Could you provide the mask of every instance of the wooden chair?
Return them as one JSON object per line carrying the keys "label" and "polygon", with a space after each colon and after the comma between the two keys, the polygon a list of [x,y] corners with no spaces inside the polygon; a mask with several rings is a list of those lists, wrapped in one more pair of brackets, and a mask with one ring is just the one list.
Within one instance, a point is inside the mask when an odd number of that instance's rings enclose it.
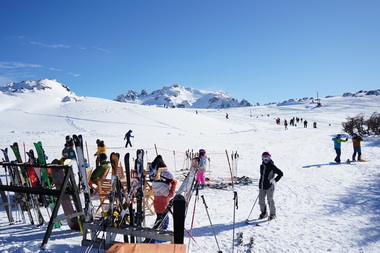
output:
{"label": "wooden chair", "polygon": [[[111,191],[111,179],[99,179],[98,182],[98,188],[99,198],[100,202],[98,207],[94,215],[95,216],[97,215],[100,210],[101,209],[103,213],[105,209],[104,206],[108,206],[109,208],[110,203],[109,198],[109,194]],[[115,205],[117,205],[116,202]]]}

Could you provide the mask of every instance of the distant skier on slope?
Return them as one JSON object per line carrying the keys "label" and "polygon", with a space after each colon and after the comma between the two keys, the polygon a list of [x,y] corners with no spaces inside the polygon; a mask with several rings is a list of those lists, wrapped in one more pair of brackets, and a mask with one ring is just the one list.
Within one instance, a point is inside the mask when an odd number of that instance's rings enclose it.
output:
{"label": "distant skier on slope", "polygon": [[341,153],[341,143],[343,142],[347,142],[348,140],[348,138],[346,138],[346,140],[341,139],[341,135],[339,133],[336,137],[332,138],[332,139],[334,143],[334,148],[336,152],[336,158],[333,160],[338,163],[342,162],[341,161],[341,157],[340,159]]}
{"label": "distant skier on slope", "polygon": [[275,183],[279,181],[283,175],[283,172],[275,166],[273,161],[269,152],[264,152],[262,155],[262,163],[260,167],[259,193],[259,202],[261,214],[259,215],[259,219],[263,219],[268,217],[267,206],[265,201],[265,197],[267,197],[269,208],[270,213],[269,220],[276,218],[276,211],[274,199]]}
{"label": "distant skier on slope", "polygon": [[128,140],[127,141],[125,145],[126,149],[127,148],[129,143],[130,147],[132,147],[132,145],[130,139],[131,137],[134,138],[134,136],[132,136],[132,130],[129,130],[125,135],[124,140]]}

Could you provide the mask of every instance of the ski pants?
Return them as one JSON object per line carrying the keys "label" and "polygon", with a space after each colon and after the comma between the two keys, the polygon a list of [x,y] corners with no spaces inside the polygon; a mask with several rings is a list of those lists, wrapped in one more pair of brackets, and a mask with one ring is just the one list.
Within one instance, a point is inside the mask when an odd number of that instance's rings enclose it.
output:
{"label": "ski pants", "polygon": [[[167,215],[164,220],[164,222],[161,228],[159,229],[163,230],[166,230],[168,228],[169,222],[169,216]],[[152,243],[163,243],[166,241],[152,239],[151,242]],[[157,212],[156,216],[157,214],[156,222],[162,218],[163,214],[158,214]]]}
{"label": "ski pants", "polygon": [[127,141],[125,145],[126,149],[127,148],[129,143],[130,147],[132,147],[132,145],[130,139],[127,139]]}
{"label": "ski pants", "polygon": [[336,154],[335,162],[340,163],[341,161],[341,157],[340,159],[341,153],[341,149],[339,148],[335,148]]}
{"label": "ski pants", "polygon": [[196,179],[199,185],[205,185],[205,179],[204,172],[197,172],[196,175]]}
{"label": "ski pants", "polygon": [[273,197],[274,197],[274,193],[275,187],[272,185],[269,189],[265,190],[261,189],[259,191],[259,199],[260,211],[263,213],[267,213],[267,206],[265,201],[265,197],[267,197],[267,199],[269,207],[270,215],[275,215],[276,213],[275,203]]}
{"label": "ski pants", "polygon": [[353,152],[352,160],[355,160],[356,154],[358,154],[358,160],[362,159],[361,158],[361,147],[359,146],[355,146],[353,147],[354,149],[354,154]]}

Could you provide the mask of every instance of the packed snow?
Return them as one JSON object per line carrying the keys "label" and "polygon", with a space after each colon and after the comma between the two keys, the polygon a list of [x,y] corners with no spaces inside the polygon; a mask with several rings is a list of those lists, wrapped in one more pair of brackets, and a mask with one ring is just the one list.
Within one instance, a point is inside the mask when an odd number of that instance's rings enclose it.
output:
{"label": "packed snow", "polygon": [[[379,151],[380,139],[375,136],[365,136],[362,145],[364,162],[333,164],[335,153],[331,138],[340,133],[349,138],[342,131],[342,123],[348,116],[353,117],[360,113],[369,116],[380,109],[380,96],[344,97],[334,97],[323,99],[321,108],[307,101],[287,104],[225,109],[205,109],[165,108],[124,103],[97,98],[75,96],[66,90],[49,89],[41,90],[34,89],[21,92],[0,92],[0,148],[4,149],[17,141],[22,150],[33,149],[33,142],[42,141],[49,162],[56,158],[60,158],[66,135],[82,134],[86,142],[91,166],[95,165],[96,139],[104,140],[107,147],[107,153],[118,152],[123,156],[127,151],[135,158],[137,148],[146,150],[146,162],[151,162],[156,155],[155,146],[181,184],[186,172],[185,152],[205,149],[210,160],[206,176],[212,180],[220,180],[230,184],[230,168],[226,153],[238,152],[239,157],[235,173],[238,177],[247,176],[254,182],[247,185],[238,184],[222,189],[207,188],[200,190],[198,200],[194,194],[188,208],[185,227],[193,235],[194,241],[185,234],[185,243],[189,252],[217,252],[219,245],[221,252],[237,252],[236,233],[243,232],[243,253],[251,236],[255,239],[253,252],[380,252],[380,189],[379,185],[380,171]],[[76,231],[71,231],[64,220],[61,228],[54,230],[45,250],[39,249],[47,226],[36,227],[26,223],[9,224],[4,208],[0,206],[0,252],[84,252],[86,247],[81,246],[82,235]],[[277,210],[277,219],[256,226],[245,222],[247,218],[254,219],[259,216],[259,205],[253,205],[258,195],[258,182],[261,153],[269,150],[275,163],[284,173],[283,178],[276,184],[275,199]],[[282,119],[305,118],[309,123],[307,129],[300,123],[285,130]],[[350,159],[353,151],[351,140],[342,144],[342,161]],[[129,129],[133,130],[132,148],[124,148],[124,135]],[[152,226],[156,217],[147,211],[146,226]],[[0,178],[4,184],[6,176],[3,168],[0,168]],[[208,209],[210,220],[200,196],[204,196]],[[234,200],[234,191],[237,191],[237,209]],[[281,118],[281,125],[275,124],[275,118]],[[93,201],[96,207],[98,199],[94,196]],[[318,128],[311,127],[315,121]],[[229,113],[229,120],[224,116]],[[97,248],[90,252],[98,252]]]}

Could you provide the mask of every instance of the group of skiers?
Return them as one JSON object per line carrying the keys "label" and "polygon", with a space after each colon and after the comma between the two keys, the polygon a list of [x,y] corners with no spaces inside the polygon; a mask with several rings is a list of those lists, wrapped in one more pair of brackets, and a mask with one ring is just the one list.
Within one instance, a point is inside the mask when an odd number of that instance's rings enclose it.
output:
{"label": "group of skiers", "polygon": [[[288,130],[288,125],[293,126],[297,126],[297,123],[301,122],[302,123],[303,123],[304,128],[307,128],[308,126],[308,121],[301,118],[295,117],[291,118],[289,121],[289,123],[287,119],[284,119],[284,124],[285,130]],[[276,124],[280,125],[281,120],[280,118],[276,118],[275,120]],[[315,121],[313,124],[313,128],[317,128],[317,124]]]}
{"label": "group of skiers", "polygon": [[[352,155],[352,160],[350,161],[356,161],[356,154],[357,156],[357,161],[364,161],[361,156],[362,156],[361,149],[361,143],[363,140],[363,138],[357,134],[354,133],[352,136],[353,149],[354,151]],[[341,143],[343,142],[347,142],[348,140],[348,138],[342,139],[341,136],[342,138],[341,134],[337,134],[336,137],[333,137],[332,140],[334,143],[334,147],[336,154],[336,156],[334,160],[337,163],[341,163]],[[349,159],[348,162],[350,162]]]}

